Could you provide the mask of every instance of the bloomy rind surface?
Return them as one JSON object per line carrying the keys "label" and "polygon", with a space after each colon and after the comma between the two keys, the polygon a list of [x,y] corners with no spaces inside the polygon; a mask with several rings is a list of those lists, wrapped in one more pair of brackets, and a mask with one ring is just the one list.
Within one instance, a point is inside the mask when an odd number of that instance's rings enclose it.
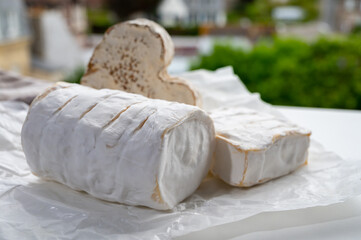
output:
{"label": "bloomy rind surface", "polygon": [[215,160],[211,170],[214,175],[231,185],[241,187],[247,187],[262,183],[287,174],[304,165],[307,160],[307,153],[309,142],[310,131],[299,127],[286,121],[267,114],[260,113],[253,110],[242,108],[230,108],[228,109],[216,110],[210,114],[214,121],[217,134],[217,140],[215,154]]}
{"label": "bloomy rind surface", "polygon": [[[32,172],[45,179],[50,179],[64,184],[76,190],[81,190],[101,199],[133,205],[142,205],[157,209],[171,209],[195,190],[209,169],[215,140],[215,133],[212,121],[204,111],[196,107],[184,104],[154,99],[148,99],[142,96],[119,91],[106,89],[98,90],[79,85],[62,83],[48,89],[35,100],[30,108],[27,121],[23,124],[22,135],[22,143],[24,152]],[[195,156],[190,163],[188,156]]]}

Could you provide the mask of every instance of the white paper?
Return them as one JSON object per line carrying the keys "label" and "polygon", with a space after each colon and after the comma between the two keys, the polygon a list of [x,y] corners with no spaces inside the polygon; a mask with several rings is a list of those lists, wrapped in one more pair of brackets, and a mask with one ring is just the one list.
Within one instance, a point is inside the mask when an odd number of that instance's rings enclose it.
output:
{"label": "white paper", "polygon": [[[170,211],[158,211],[143,207],[136,207],[106,202],[92,197],[84,193],[75,191],[58,183],[42,180],[31,174],[21,149],[20,134],[22,123],[26,117],[27,105],[17,102],[0,102],[0,238],[5,239],[120,239],[166,239],[213,226],[243,219],[262,212],[296,209],[333,204],[361,194],[361,161],[349,161],[342,159],[332,152],[327,152],[318,144],[312,141],[309,158],[309,164],[289,175],[255,187],[245,189],[232,187],[216,179],[208,177],[194,194]],[[206,108],[210,110],[223,104],[248,106],[263,111],[278,115],[278,112],[269,105],[261,102],[257,94],[250,94],[238,80],[229,67],[215,72],[199,71],[182,75],[190,79],[199,87],[206,86],[209,79],[217,83],[218,78],[220,88],[210,85],[208,92],[214,91],[219,94],[209,94],[208,99],[214,101],[214,106],[204,99]],[[232,102],[232,96],[240,95]],[[224,79],[229,79],[226,85]]]}

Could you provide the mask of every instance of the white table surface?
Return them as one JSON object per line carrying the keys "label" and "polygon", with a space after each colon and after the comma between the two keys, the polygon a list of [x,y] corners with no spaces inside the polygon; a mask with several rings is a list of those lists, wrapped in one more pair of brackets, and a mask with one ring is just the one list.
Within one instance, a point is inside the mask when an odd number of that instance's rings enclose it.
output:
{"label": "white table surface", "polygon": [[[349,239],[361,239],[361,195],[341,203],[320,207],[315,207],[297,210],[262,213],[246,219],[236,222],[213,227],[176,238],[177,240],[192,239],[231,239],[235,240],[254,239]],[[359,159],[361,162],[361,111],[311,108],[288,107],[277,107],[284,115],[294,122],[299,124],[312,130],[312,138],[321,143],[327,150],[331,150],[346,159]]]}

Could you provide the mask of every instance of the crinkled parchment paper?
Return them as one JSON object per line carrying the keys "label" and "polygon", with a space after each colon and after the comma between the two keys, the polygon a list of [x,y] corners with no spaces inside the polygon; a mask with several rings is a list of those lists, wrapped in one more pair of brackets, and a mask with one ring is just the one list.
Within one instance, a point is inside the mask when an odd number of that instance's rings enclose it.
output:
{"label": "crinkled parchment paper", "polygon": [[[7,239],[128,239],[166,239],[220,224],[240,220],[265,211],[275,211],[296,209],[333,204],[361,194],[361,160],[351,161],[342,159],[334,153],[323,150],[322,146],[312,141],[308,164],[289,175],[252,188],[243,189],[231,187],[216,179],[207,177],[196,192],[172,210],[164,212],[142,207],[135,207],[101,201],[81,192],[74,191],[58,183],[42,180],[31,174],[21,148],[20,137],[21,126],[26,116],[28,106],[19,102],[0,102],[0,239]],[[204,93],[204,108],[210,110],[219,106],[241,105],[278,115],[280,114],[271,106],[261,101],[258,94],[250,94],[229,67],[213,72],[199,71],[182,74],[191,81]]]}

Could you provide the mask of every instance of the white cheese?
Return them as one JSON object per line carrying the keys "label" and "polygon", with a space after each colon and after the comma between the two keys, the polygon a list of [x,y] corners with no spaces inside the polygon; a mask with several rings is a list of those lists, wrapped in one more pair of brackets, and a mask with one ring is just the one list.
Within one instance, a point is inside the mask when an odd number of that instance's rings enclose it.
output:
{"label": "white cheese", "polygon": [[[88,66],[88,70],[82,80],[82,84],[98,88],[113,88],[141,94],[153,98],[163,99],[197,105],[203,100],[203,107],[207,110],[212,110],[222,106],[228,106],[232,109],[213,112],[212,117],[215,122],[215,127],[218,134],[215,154],[215,163],[212,171],[227,183],[237,186],[251,186],[287,174],[306,162],[310,133],[283,120],[282,116],[274,117],[256,112],[250,113],[246,110],[238,109],[237,106],[245,106],[267,110],[274,115],[280,115],[260,99],[259,94],[252,94],[240,83],[239,79],[224,73],[209,74],[203,72],[184,74],[184,78],[189,78],[199,91],[200,95],[184,80],[172,78],[167,74],[166,69],[173,56],[174,47],[170,37],[162,27],[148,20],[139,19],[115,25],[106,33],[103,40],[95,50]],[[281,128],[268,127],[268,124],[280,124]]]}
{"label": "white cheese", "polygon": [[35,174],[43,178],[57,181],[77,190],[81,190],[101,199],[133,205],[142,205],[157,209],[169,209],[193,193],[209,170],[215,141],[215,133],[212,121],[204,111],[195,106],[161,100],[149,99],[142,96],[109,89],[98,90],[75,84],[58,83],[37,97],[32,104],[22,130],[22,141],[23,149],[30,167]]}
{"label": "white cheese", "polygon": [[214,110],[211,114],[216,130],[216,144],[215,159],[211,170],[213,174],[229,184],[235,186],[249,187],[287,174],[307,163],[307,152],[310,142],[309,137],[311,133],[307,130],[274,116],[245,108],[226,108],[222,109]]}
{"label": "white cheese", "polygon": [[82,84],[99,89],[103,88],[116,89],[143,95],[150,98],[169,100],[199,106],[200,102],[197,91],[188,83],[180,78],[170,76],[167,72],[167,67],[170,63],[174,54],[174,48],[173,43],[168,33],[159,25],[152,21],[144,19],[138,19],[116,24],[107,30],[101,42],[96,48],[88,64],[88,68],[81,81]]}

